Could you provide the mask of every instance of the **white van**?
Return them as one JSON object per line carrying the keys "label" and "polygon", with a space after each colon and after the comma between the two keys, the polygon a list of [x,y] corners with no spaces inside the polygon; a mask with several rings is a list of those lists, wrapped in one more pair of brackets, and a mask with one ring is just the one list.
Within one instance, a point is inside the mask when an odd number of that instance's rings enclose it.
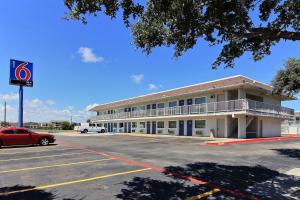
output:
{"label": "white van", "polygon": [[106,132],[106,128],[101,125],[103,124],[97,123],[81,123],[80,126],[75,126],[74,129],[75,131],[83,133],[94,132],[100,133],[104,133]]}

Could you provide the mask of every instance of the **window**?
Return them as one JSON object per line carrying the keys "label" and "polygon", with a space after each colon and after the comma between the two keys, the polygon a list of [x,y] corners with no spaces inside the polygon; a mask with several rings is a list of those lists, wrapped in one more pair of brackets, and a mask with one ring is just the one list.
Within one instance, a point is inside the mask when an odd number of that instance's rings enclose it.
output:
{"label": "window", "polygon": [[177,101],[172,101],[174,102],[169,102],[169,107],[176,107],[177,105]]}
{"label": "window", "polygon": [[14,131],[12,130],[5,130],[3,131],[2,132],[2,133],[7,134],[14,134]]}
{"label": "window", "polygon": [[117,123],[114,123],[113,126],[115,128],[117,128]]}
{"label": "window", "polygon": [[195,98],[195,104],[201,104],[206,103],[206,97],[199,97]]}
{"label": "window", "polygon": [[145,128],[145,122],[140,122],[140,128]]}
{"label": "window", "polygon": [[141,110],[145,110],[147,108],[144,106],[140,106],[139,109]]}
{"label": "window", "polygon": [[202,128],[206,128],[206,120],[196,120],[195,123],[195,128],[200,128],[198,129]]}
{"label": "window", "polygon": [[165,104],[163,103],[158,103],[157,106],[158,109],[164,108],[165,106]]}
{"label": "window", "polygon": [[132,128],[136,128],[137,127],[137,123],[136,122],[132,122]]}
{"label": "window", "polygon": [[169,128],[176,128],[177,124],[176,121],[169,121]]}
{"label": "window", "polygon": [[15,134],[28,134],[28,131],[23,129],[16,129],[15,132]]}
{"label": "window", "polygon": [[164,128],[164,122],[162,121],[157,123],[157,128]]}
{"label": "window", "polygon": [[124,123],[119,123],[119,127],[122,128],[124,127]]}
{"label": "window", "polygon": [[132,107],[132,111],[136,111],[137,109],[137,107]]}

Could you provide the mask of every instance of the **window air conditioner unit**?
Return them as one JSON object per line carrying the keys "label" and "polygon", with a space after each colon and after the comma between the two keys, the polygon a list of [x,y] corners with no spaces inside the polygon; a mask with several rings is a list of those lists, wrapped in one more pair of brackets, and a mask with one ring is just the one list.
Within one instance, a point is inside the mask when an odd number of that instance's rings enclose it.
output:
{"label": "window air conditioner unit", "polygon": [[203,131],[196,131],[196,135],[201,135],[202,136],[203,135]]}

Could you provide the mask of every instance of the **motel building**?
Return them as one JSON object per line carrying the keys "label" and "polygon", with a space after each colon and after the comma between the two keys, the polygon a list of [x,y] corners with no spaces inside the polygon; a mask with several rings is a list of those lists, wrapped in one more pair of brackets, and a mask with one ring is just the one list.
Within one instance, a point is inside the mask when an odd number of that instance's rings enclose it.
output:
{"label": "motel building", "polygon": [[122,133],[166,134],[167,135],[190,136],[228,138],[242,138],[273,137],[281,135],[281,121],[294,118],[294,110],[281,106],[281,102],[287,100],[294,100],[295,98],[282,95],[278,95],[272,94],[272,86],[259,82],[244,76],[239,75],[226,78],[197,84],[160,92],[104,104],[93,107],[91,111],[97,112],[97,116],[90,118],[91,122],[106,127],[107,132]]}

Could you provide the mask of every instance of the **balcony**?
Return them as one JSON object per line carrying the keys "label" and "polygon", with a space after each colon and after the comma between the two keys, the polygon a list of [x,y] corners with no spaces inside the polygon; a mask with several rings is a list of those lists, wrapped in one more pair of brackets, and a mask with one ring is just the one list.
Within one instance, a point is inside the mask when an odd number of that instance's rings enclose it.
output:
{"label": "balcony", "polygon": [[119,119],[140,118],[162,117],[165,116],[172,116],[191,115],[189,116],[198,115],[210,115],[236,113],[260,115],[277,117],[284,118],[288,119],[293,117],[294,113],[293,109],[283,107],[276,105],[245,99],[239,99],[237,100],[225,101],[192,105],[188,105],[172,107],[163,108],[159,109],[139,110],[128,112],[122,112],[111,114],[102,115],[96,116],[91,118],[92,121],[101,120],[115,120]]}

